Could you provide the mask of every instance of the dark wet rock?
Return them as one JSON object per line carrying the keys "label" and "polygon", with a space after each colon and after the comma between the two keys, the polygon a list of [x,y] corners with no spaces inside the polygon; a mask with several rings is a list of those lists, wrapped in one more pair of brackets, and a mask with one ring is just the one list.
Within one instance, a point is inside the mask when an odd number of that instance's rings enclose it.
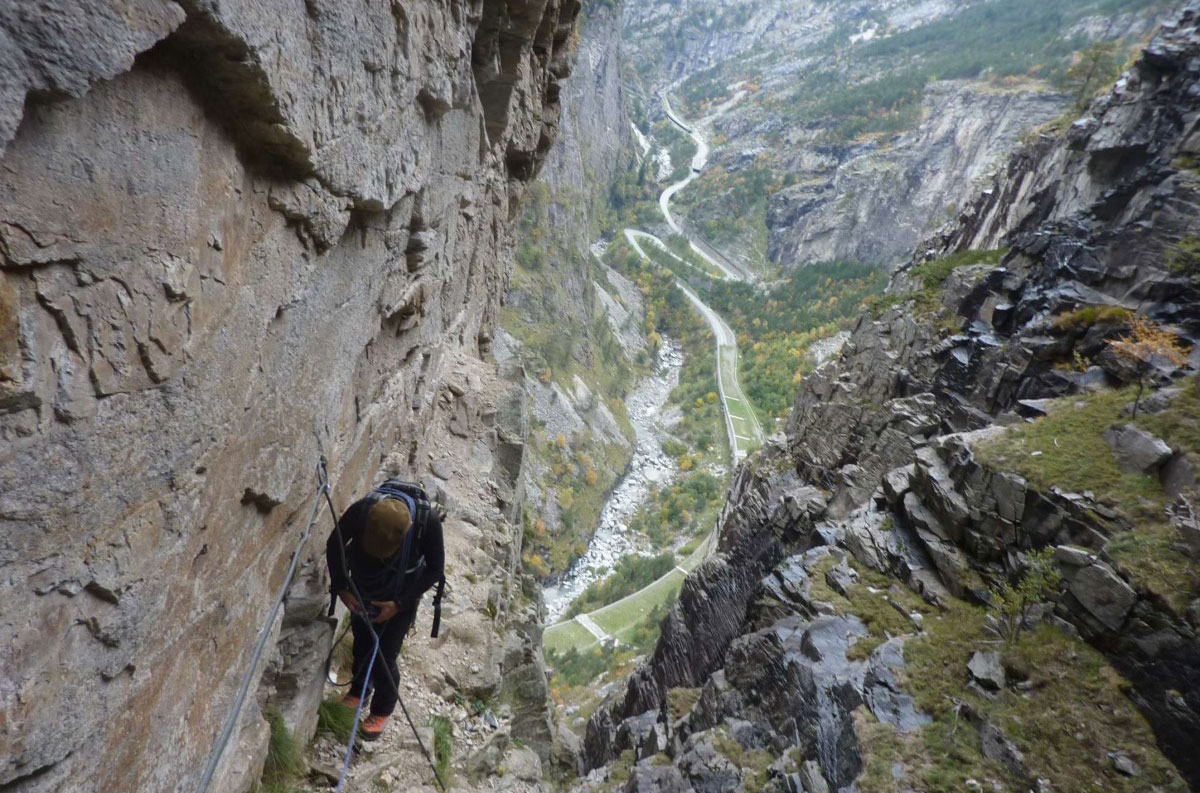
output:
{"label": "dark wet rock", "polygon": [[826,572],[825,579],[829,586],[844,597],[848,597],[850,588],[857,583],[857,574],[849,565],[847,559],[842,559],[839,563]]}
{"label": "dark wet rock", "polygon": [[806,761],[802,766],[798,775],[798,779],[802,793],[829,793],[829,787],[822,775],[819,764],[813,761]]}
{"label": "dark wet rock", "polygon": [[742,777],[741,770],[729,758],[714,747],[711,731],[690,736],[676,764],[679,770],[686,778],[696,793],[725,793],[743,789],[741,785]]}
{"label": "dark wet rock", "polygon": [[691,793],[693,788],[674,765],[638,764],[632,770],[628,781],[624,789],[625,793]]}
{"label": "dark wet rock", "polygon": [[879,721],[893,725],[902,731],[910,731],[931,722],[930,717],[916,709],[914,699],[897,681],[896,673],[904,668],[903,649],[903,638],[896,637],[881,644],[871,655],[863,681],[864,698],[872,713]]}
{"label": "dark wet rock", "polygon": [[1136,592],[1106,564],[1099,562],[1083,568],[1070,577],[1068,590],[1087,613],[1104,628],[1114,632],[1120,629],[1137,599]]}
{"label": "dark wet rock", "polygon": [[1121,470],[1127,473],[1150,473],[1155,472],[1172,457],[1173,452],[1165,442],[1146,431],[1132,425],[1127,424],[1110,428],[1104,432],[1104,437],[1111,448]]}

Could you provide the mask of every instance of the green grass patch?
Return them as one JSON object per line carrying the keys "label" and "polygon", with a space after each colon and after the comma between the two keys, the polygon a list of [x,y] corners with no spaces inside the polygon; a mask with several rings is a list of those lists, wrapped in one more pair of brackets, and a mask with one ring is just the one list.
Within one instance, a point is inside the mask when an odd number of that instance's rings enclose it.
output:
{"label": "green grass patch", "polygon": [[544,646],[547,652],[563,653],[570,648],[586,649],[598,643],[595,636],[580,624],[572,619],[561,622],[546,628],[543,637]]}
{"label": "green grass patch", "polygon": [[679,687],[669,689],[667,693],[668,707],[671,718],[676,720],[689,713],[702,694],[702,688],[687,688]]}
{"label": "green grass patch", "polygon": [[748,791],[756,791],[763,790],[768,778],[768,768],[775,760],[775,755],[763,749],[747,749],[729,734],[727,727],[723,725],[714,729],[712,739],[713,748],[727,758],[733,765],[741,770],[741,776],[744,789]]}
{"label": "green grass patch", "polygon": [[1096,324],[1124,325],[1129,319],[1133,312],[1120,306],[1102,305],[1087,305],[1062,314],[1055,318],[1053,325],[1057,330],[1064,331],[1085,332]]}
{"label": "green grass patch", "polygon": [[652,583],[674,569],[676,562],[674,554],[668,551],[653,557],[646,557],[635,555],[625,555],[620,559],[610,575],[601,581],[593,582],[571,604],[566,615],[570,617],[595,610],[603,606],[611,604],[632,593]]}
{"label": "green grass patch", "polygon": [[340,743],[348,742],[353,729],[355,710],[342,704],[338,699],[331,698],[323,700],[318,709],[318,731],[332,736]]}
{"label": "green grass patch", "polygon": [[1128,421],[1119,415],[1122,408],[1133,401],[1135,389],[1121,389],[1056,400],[1048,409],[1048,415],[1033,422],[1020,425],[978,445],[977,452],[984,463],[993,469],[1014,471],[1026,478],[1033,487],[1044,491],[1056,486],[1070,492],[1092,491],[1101,502],[1124,511],[1132,518],[1161,515],[1163,491],[1155,478],[1139,474],[1126,474],[1121,471],[1102,433],[1110,427]]}
{"label": "green grass patch", "polygon": [[450,720],[443,716],[432,716],[429,723],[433,730],[433,742],[432,751],[435,765],[442,780],[449,783],[449,772],[453,754],[453,726]]}
{"label": "green grass patch", "polygon": [[[962,707],[967,707],[1001,728],[1022,754],[1032,776],[1048,779],[1055,790],[1140,791],[1155,788],[1182,793],[1186,788],[1172,765],[1157,750],[1153,732],[1125,694],[1128,684],[1097,651],[1049,624],[1022,635],[1003,658],[1012,678],[1025,678],[1028,690],[1005,689],[989,699],[968,688],[967,660],[979,649],[1002,650],[1002,645],[983,629],[986,611],[955,600],[942,612],[925,617],[923,633],[906,642],[907,679],[919,709],[933,717],[933,723],[905,736],[884,725],[859,724],[865,744],[880,753],[881,761],[874,761],[868,753],[865,793],[898,790],[903,786],[879,772],[883,763],[901,762],[908,774],[903,784],[934,793],[964,790],[967,778],[997,780],[1009,790],[1024,783],[981,755],[977,733],[964,722]],[[1116,773],[1106,755],[1120,749],[1141,766],[1144,774],[1135,780]]]}
{"label": "green grass patch", "polygon": [[841,595],[829,585],[825,575],[839,563],[835,556],[829,555],[817,561],[810,571],[811,580],[810,593],[813,599],[831,604],[839,615],[855,615],[863,622],[869,635],[857,639],[847,652],[847,657],[853,660],[864,660],[881,644],[889,638],[913,633],[916,629],[912,619],[907,615],[911,613],[928,614],[934,609],[914,592],[895,579],[864,567],[851,557],[848,561],[849,566],[858,575],[857,582],[848,588],[848,597]]}
{"label": "green grass patch", "polygon": [[1177,547],[1178,533],[1174,526],[1164,523],[1140,523],[1134,530],[1118,534],[1107,543],[1105,550],[1114,562],[1119,571],[1137,583],[1139,588],[1158,597],[1179,617],[1185,615],[1191,602],[1200,592],[1200,567]]}
{"label": "green grass patch", "polygon": [[[1190,600],[1200,593],[1200,572],[1187,556],[1175,548],[1175,531],[1165,520],[1165,509],[1170,501],[1156,477],[1122,472],[1101,433],[1113,425],[1130,421],[1120,413],[1133,400],[1136,387],[1060,399],[1051,404],[1047,417],[1015,427],[977,446],[976,452],[983,463],[994,469],[1016,471],[1040,491],[1055,486],[1069,492],[1088,492],[1123,516],[1130,529],[1116,532],[1104,550],[1141,590],[1156,594],[1178,614],[1184,613]],[[1154,414],[1140,413],[1134,424],[1169,442],[1196,463],[1200,454],[1200,379],[1194,376],[1181,383],[1183,389],[1166,410]]]}
{"label": "green grass patch", "polygon": [[593,619],[604,631],[622,640],[627,640],[632,630],[658,608],[674,603],[685,576],[677,571],[672,572],[640,592],[636,597],[628,598],[591,614]]}
{"label": "green grass patch", "polygon": [[273,711],[267,711],[264,715],[270,727],[270,736],[262,776],[263,785],[285,784],[304,773],[305,767],[302,747],[287,727],[281,715]]}
{"label": "green grass patch", "polygon": [[912,300],[919,315],[930,317],[941,314],[943,289],[945,282],[955,270],[976,265],[998,266],[1009,249],[961,251],[939,259],[923,263],[912,268],[908,273],[918,287],[914,291],[906,293],[891,293],[871,300],[866,303],[874,318],[878,319],[889,309]]}

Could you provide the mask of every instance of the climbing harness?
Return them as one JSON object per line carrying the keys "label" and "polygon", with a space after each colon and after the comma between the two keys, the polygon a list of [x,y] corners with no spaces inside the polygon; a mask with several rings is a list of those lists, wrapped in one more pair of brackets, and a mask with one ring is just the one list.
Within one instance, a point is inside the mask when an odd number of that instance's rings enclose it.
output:
{"label": "climbing harness", "polygon": [[[348,582],[352,593],[360,604],[364,602],[360,593],[349,573],[339,516],[330,494],[326,459],[322,455],[318,475],[322,482],[322,491],[329,508],[337,538],[342,571]],[[397,701],[430,768],[440,789],[446,791],[446,786],[407,709],[398,685],[398,681],[393,678],[388,664],[384,662],[383,669],[389,684],[396,693]],[[380,639],[370,619],[363,619],[375,644],[372,656],[372,664],[377,653]],[[338,787],[339,791],[348,770],[349,749],[347,759]],[[350,747],[354,747],[357,737],[356,731],[350,738]],[[370,679],[370,666],[367,675],[368,683]],[[361,712],[362,700],[358,707]]]}
{"label": "climbing harness", "polygon": [[303,548],[310,537],[312,528],[318,514],[322,495],[327,499],[332,507],[332,502],[329,498],[329,485],[323,456],[317,470],[320,487],[315,495],[309,517],[300,540],[294,548],[289,566],[276,599],[261,630],[248,668],[243,676],[233,707],[224,724],[207,762],[196,793],[206,793],[221,757],[232,735],[234,727],[244,703],[248,690],[283,601],[289,589]]}

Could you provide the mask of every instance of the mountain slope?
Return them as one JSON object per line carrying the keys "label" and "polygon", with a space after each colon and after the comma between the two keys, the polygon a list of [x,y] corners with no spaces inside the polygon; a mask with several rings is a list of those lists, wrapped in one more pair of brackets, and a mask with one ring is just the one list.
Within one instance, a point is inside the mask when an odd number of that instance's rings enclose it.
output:
{"label": "mountain slope", "polygon": [[[1136,419],[1129,416],[1137,374],[1112,346],[1137,312],[1192,345],[1200,338],[1199,181],[1195,172],[1200,7],[1190,3],[1178,23],[1165,28],[1113,90],[1062,136],[1044,136],[1017,153],[959,219],[898,274],[891,294],[858,322],[840,357],[801,384],[784,437],[740,469],[721,518],[720,552],[687,579],[651,659],[589,723],[585,747],[592,787],[624,785],[626,790],[867,790],[1030,789],[1182,790],[1200,783],[1194,748],[1200,735],[1200,591],[1194,521],[1186,507],[1195,500],[1200,353],[1182,368],[1158,359],[1153,381],[1164,386]],[[1003,587],[1047,576],[1018,636],[1004,639]],[[1159,453],[1131,474],[1128,440],[1139,438]]]}

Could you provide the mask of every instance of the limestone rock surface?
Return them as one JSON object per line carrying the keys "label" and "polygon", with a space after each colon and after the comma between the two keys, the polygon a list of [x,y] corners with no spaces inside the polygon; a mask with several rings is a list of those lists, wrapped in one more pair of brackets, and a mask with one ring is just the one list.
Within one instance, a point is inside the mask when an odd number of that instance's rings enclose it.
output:
{"label": "limestone rock surface", "polygon": [[[0,8],[0,482],[0,630],[11,639],[0,650],[0,722],[21,727],[0,737],[0,786],[24,792],[66,789],[88,778],[96,791],[175,791],[195,784],[309,512],[319,455],[329,459],[335,502],[342,509],[385,472],[423,477],[433,441],[453,425],[478,441],[477,455],[518,461],[521,438],[500,430],[471,395],[444,388],[459,357],[487,357],[508,273],[512,220],[556,133],[560,85],[568,71],[578,0],[401,3],[331,0],[308,2],[166,2],[49,0]],[[256,777],[266,737],[260,707],[279,709],[299,733],[308,733],[330,627],[319,620],[328,514],[322,512],[313,540],[302,548],[301,580],[271,636],[267,676],[258,680],[213,790],[244,791]],[[519,502],[518,483],[499,468],[492,497],[511,507]]]}

